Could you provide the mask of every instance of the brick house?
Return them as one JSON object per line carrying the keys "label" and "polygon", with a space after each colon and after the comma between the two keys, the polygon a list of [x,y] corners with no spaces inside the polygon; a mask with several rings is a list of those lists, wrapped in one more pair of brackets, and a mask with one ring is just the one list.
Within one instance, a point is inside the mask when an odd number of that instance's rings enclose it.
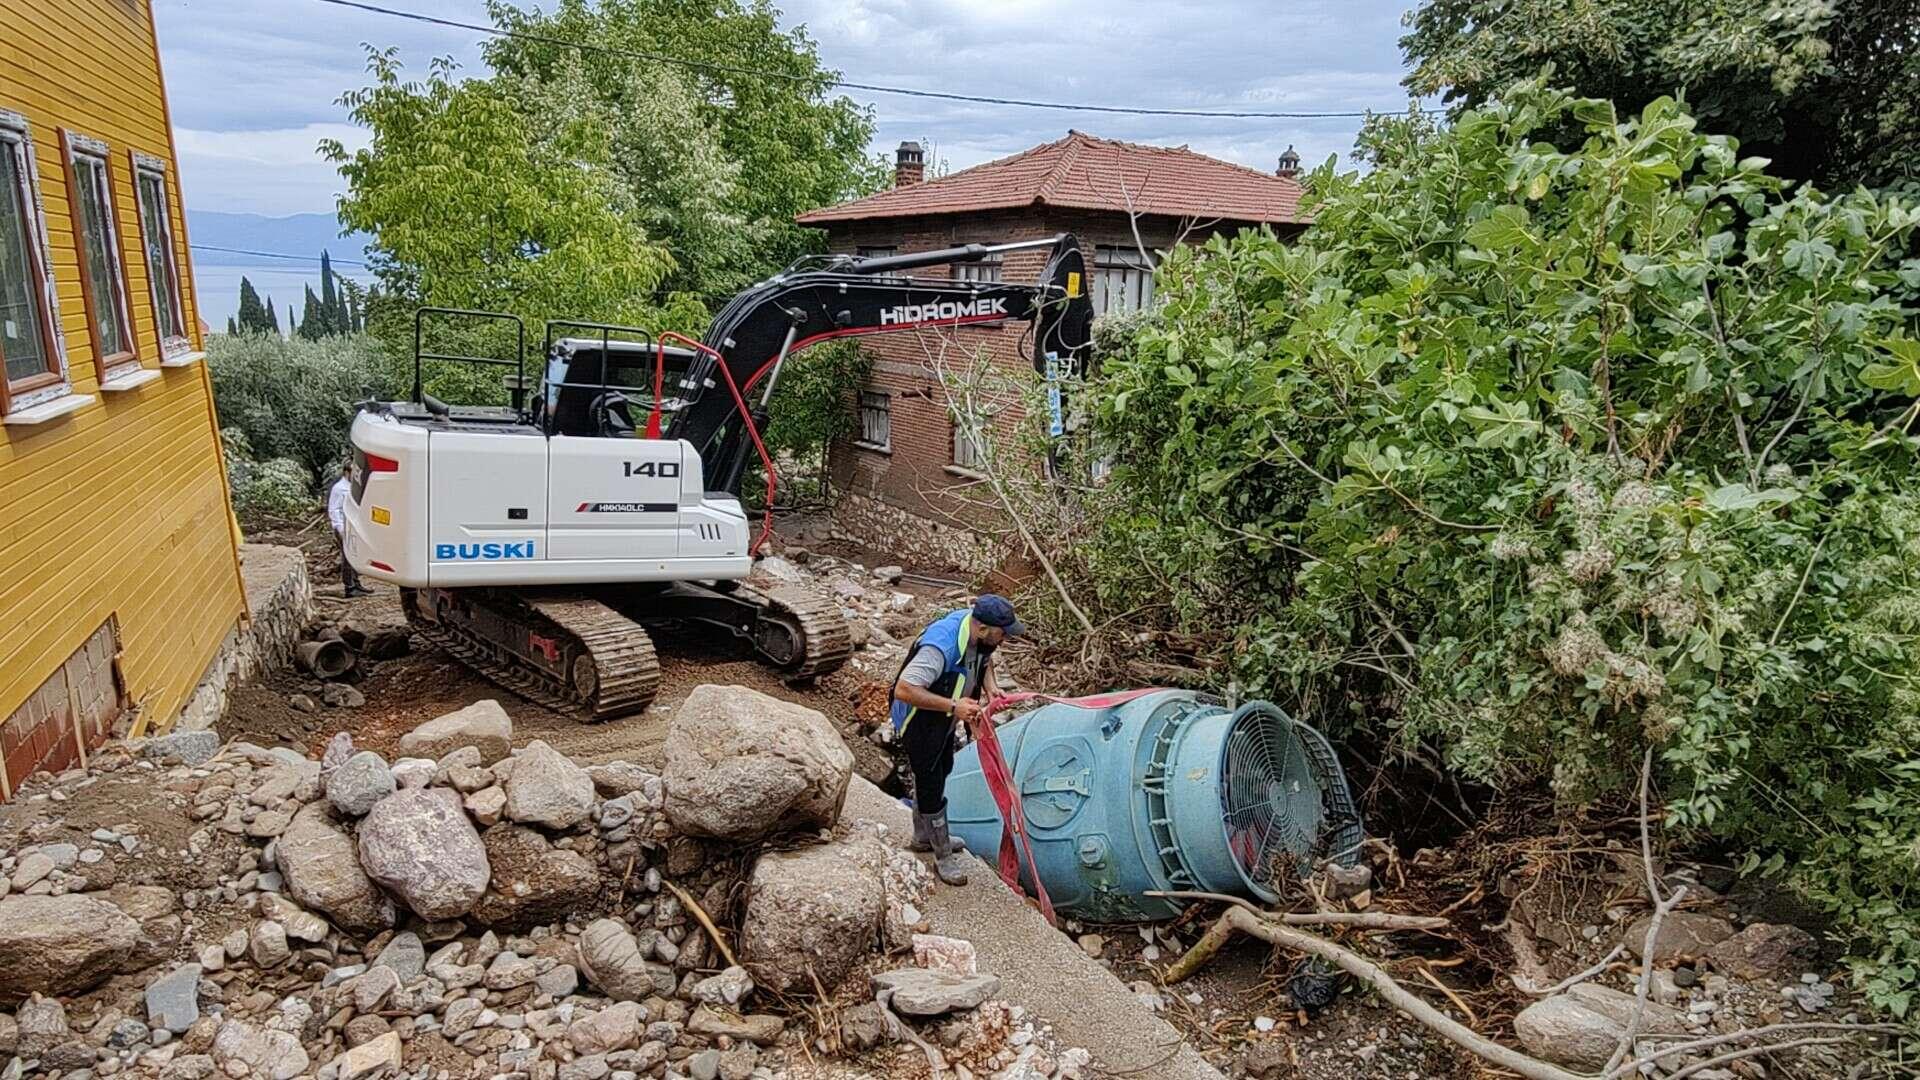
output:
{"label": "brick house", "polygon": [[[971,243],[995,244],[1072,233],[1082,245],[1090,273],[1089,290],[1098,314],[1136,309],[1152,303],[1151,253],[1264,224],[1287,236],[1303,228],[1298,156],[1289,148],[1272,175],[1189,151],[1119,142],[1072,131],[1057,141],[937,179],[925,180],[924,150],[911,141],[898,147],[894,187],[863,199],[802,214],[797,222],[826,230],[829,252],[870,256],[904,254]],[[984,356],[1023,378],[1035,378],[1023,344],[1024,323],[940,331],[906,332],[862,340],[875,362],[869,382],[848,405],[859,413],[855,436],[830,447],[829,463],[837,498],[834,514],[835,531],[931,564],[977,571],[999,566],[1017,552],[1017,539],[954,492],[976,482],[977,448],[951,416],[936,370],[959,353]],[[1037,281],[1047,254],[1039,249],[1006,254],[1000,261],[918,269],[916,275],[1014,281]],[[1010,433],[1021,418],[1017,404],[995,414],[995,431]]]}

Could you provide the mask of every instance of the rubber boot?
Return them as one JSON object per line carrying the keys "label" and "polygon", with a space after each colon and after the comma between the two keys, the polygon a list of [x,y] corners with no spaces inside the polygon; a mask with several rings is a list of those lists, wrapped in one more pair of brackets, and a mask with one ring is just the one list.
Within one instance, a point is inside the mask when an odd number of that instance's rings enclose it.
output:
{"label": "rubber boot", "polygon": [[959,886],[967,884],[968,878],[964,848],[951,840],[945,810],[929,817],[929,831],[932,850],[935,855],[935,869],[940,880],[949,885]]}
{"label": "rubber boot", "polygon": [[932,849],[930,817],[916,810],[913,815],[914,834],[908,849],[916,853],[929,853]]}

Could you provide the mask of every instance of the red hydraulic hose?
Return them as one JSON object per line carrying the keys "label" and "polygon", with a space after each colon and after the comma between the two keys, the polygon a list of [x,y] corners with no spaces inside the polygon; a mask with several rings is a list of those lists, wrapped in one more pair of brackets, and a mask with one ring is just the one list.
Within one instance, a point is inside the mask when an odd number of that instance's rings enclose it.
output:
{"label": "red hydraulic hose", "polygon": [[1011,769],[996,735],[992,717],[1006,707],[1033,700],[1095,710],[1113,708],[1149,694],[1161,692],[1158,687],[1073,698],[1065,698],[1029,692],[1000,695],[989,701],[970,721],[983,778],[999,810],[1003,829],[997,865],[1002,880],[1016,893],[1024,892],[1019,880],[1021,856],[1025,859],[1035,891],[1038,907],[1050,925],[1057,925],[1057,918],[1035,861],[1021,803]]}
{"label": "red hydraulic hose", "polygon": [[749,550],[749,555],[757,555],[771,534],[771,518],[777,487],[775,467],[761,439],[746,403],[723,357],[711,347],[676,332],[661,333],[656,349],[656,393],[648,424],[648,438],[657,439],[662,435],[661,403],[664,391],[664,346],[670,338],[714,358],[740,413],[747,432],[762,462],[766,478],[765,507],[762,531]]}

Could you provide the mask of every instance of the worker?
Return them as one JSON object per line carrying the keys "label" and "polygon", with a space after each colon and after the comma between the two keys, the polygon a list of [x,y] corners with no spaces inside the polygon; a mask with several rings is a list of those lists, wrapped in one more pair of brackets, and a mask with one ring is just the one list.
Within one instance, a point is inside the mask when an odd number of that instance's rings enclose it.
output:
{"label": "worker", "polygon": [[341,474],[330,490],[327,505],[327,514],[335,536],[344,596],[348,598],[370,595],[372,591],[362,586],[358,575],[348,559],[345,549],[345,530],[346,526],[345,509],[351,486],[351,462],[343,463]]}
{"label": "worker", "polygon": [[945,784],[952,770],[958,734],[982,709],[982,694],[989,701],[1000,692],[991,665],[993,651],[1007,639],[1027,632],[1008,599],[988,593],[979,597],[971,608],[952,611],[926,626],[903,662],[891,693],[891,722],[895,738],[906,754],[913,782],[914,830],[912,850],[933,853],[939,878],[950,885],[964,885],[967,879],[962,847],[951,839],[946,814]]}

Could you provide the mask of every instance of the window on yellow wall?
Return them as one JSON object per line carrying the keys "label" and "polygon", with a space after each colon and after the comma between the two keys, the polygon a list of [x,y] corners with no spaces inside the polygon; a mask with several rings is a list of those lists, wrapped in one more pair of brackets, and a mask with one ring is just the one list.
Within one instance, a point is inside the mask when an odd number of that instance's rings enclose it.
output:
{"label": "window on yellow wall", "polygon": [[138,362],[131,325],[126,279],[113,206],[112,184],[106,144],[68,131],[66,135],[71,183],[70,198],[88,325],[102,382],[112,378],[118,369]]}
{"label": "window on yellow wall", "polygon": [[173,356],[191,350],[191,343],[187,331],[179,276],[171,234],[165,161],[135,152],[132,156],[143,251],[163,356]]}
{"label": "window on yellow wall", "polygon": [[20,114],[0,109],[0,367],[5,368],[0,383],[0,412],[10,412],[68,392],[58,331],[54,291],[36,182],[33,149],[26,121]]}

